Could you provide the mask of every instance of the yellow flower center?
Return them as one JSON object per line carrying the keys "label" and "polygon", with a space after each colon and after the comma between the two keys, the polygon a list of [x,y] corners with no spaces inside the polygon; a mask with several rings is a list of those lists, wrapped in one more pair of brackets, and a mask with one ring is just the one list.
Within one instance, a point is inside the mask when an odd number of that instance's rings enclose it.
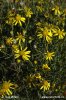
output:
{"label": "yellow flower center", "polygon": [[49,57],[53,56],[51,54],[51,53],[48,52],[47,55]]}
{"label": "yellow flower center", "polygon": [[24,37],[20,34],[19,36],[18,34],[18,38],[21,39]]}
{"label": "yellow flower center", "polygon": [[19,53],[21,56],[25,55],[25,52],[24,51],[20,51]]}
{"label": "yellow flower center", "polygon": [[8,90],[10,87],[10,83],[6,82],[4,83],[2,88],[6,90]]}
{"label": "yellow flower center", "polygon": [[21,16],[17,14],[16,19],[18,21],[20,21],[21,20]]}
{"label": "yellow flower center", "polygon": [[43,30],[43,34],[45,37],[48,36],[48,29],[45,28],[44,32]]}

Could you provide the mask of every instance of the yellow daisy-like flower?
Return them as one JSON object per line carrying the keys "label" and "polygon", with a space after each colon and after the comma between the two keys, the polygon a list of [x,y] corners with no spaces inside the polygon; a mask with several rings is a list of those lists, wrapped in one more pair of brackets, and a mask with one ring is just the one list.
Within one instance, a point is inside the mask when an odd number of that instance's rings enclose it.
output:
{"label": "yellow daisy-like flower", "polygon": [[6,39],[6,44],[8,44],[9,45],[13,43],[13,38],[10,37]]}
{"label": "yellow daisy-like flower", "polygon": [[9,17],[8,21],[7,19],[6,22],[8,24],[13,25],[14,18],[13,17]]}
{"label": "yellow daisy-like flower", "polygon": [[31,8],[26,7],[24,8],[26,17],[31,18],[32,14],[33,16],[33,11],[32,13]]}
{"label": "yellow daisy-like flower", "polygon": [[60,15],[61,14],[59,6],[54,6],[56,7],[52,8],[52,11],[54,11],[55,15]]}
{"label": "yellow daisy-like flower", "polygon": [[46,27],[43,29],[44,28],[40,28],[42,32],[39,32],[39,34],[37,36],[40,38],[44,37],[42,38],[46,39],[47,42],[50,43],[52,42],[52,38],[53,34],[51,31],[51,30]]}
{"label": "yellow daisy-like flower", "polygon": [[14,24],[15,25],[20,24],[18,25],[22,26],[22,22],[25,23],[25,19],[26,21],[25,17],[21,17],[21,15],[17,14],[13,22]]}
{"label": "yellow daisy-like flower", "polygon": [[35,75],[34,73],[34,77],[37,79],[41,79],[41,77],[40,73],[36,73]]}
{"label": "yellow daisy-like flower", "polygon": [[52,35],[53,35],[51,31],[50,29],[49,31],[49,29],[45,27],[43,33],[43,35],[47,42],[50,43],[52,42]]}
{"label": "yellow daisy-like flower", "polygon": [[20,46],[22,40],[22,42],[25,42],[25,37],[20,33],[19,35],[19,32],[17,37],[16,35],[16,41],[18,41]]}
{"label": "yellow daisy-like flower", "polygon": [[66,34],[64,31],[65,30],[62,30],[58,29],[54,35],[54,36],[58,36],[59,39],[63,39]]}
{"label": "yellow daisy-like flower", "polygon": [[44,91],[49,90],[50,86],[50,83],[48,81],[44,80],[40,83],[41,85],[40,91],[41,90],[43,89]]}
{"label": "yellow daisy-like flower", "polygon": [[43,64],[42,69],[50,70],[50,66],[49,68],[48,64]]}
{"label": "yellow daisy-like flower", "polygon": [[24,61],[29,60],[30,56],[31,55],[29,55],[31,51],[25,51],[27,50],[27,46],[24,50],[17,50],[13,51],[15,52],[15,59],[20,58],[18,57],[22,57],[22,58]]}
{"label": "yellow daisy-like flower", "polygon": [[55,55],[55,52],[51,52],[47,51],[45,54],[46,60],[47,60],[51,61]]}
{"label": "yellow daisy-like flower", "polygon": [[2,88],[0,90],[0,94],[1,96],[8,95],[12,95],[12,91],[9,89],[14,89],[18,86],[17,85],[10,82],[11,81],[6,82],[8,81],[4,81],[2,85]]}

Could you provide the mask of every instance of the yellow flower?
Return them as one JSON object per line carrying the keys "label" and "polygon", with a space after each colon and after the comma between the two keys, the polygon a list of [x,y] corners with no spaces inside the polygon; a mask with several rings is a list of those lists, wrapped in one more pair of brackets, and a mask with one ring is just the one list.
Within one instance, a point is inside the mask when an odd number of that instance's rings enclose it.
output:
{"label": "yellow flower", "polygon": [[6,82],[8,81],[4,81],[2,85],[2,88],[0,89],[0,93],[2,96],[7,95],[12,95],[12,93],[11,89],[15,89],[17,86],[17,85],[10,82],[11,81]]}
{"label": "yellow flower", "polygon": [[52,39],[52,33],[50,29],[49,31],[49,29],[45,27],[43,33],[43,35],[48,43],[51,43]]}
{"label": "yellow flower", "polygon": [[31,17],[33,13],[31,10],[31,8],[26,7],[24,8],[26,17],[31,18]]}
{"label": "yellow flower", "polygon": [[26,19],[23,17],[20,16],[22,15],[17,14],[13,22],[14,24],[15,25],[20,24],[18,25],[22,26],[22,21],[24,24]]}
{"label": "yellow flower", "polygon": [[63,39],[66,33],[65,34],[64,30],[62,30],[58,29],[54,35],[54,36],[58,36],[59,39]]}
{"label": "yellow flower", "polygon": [[55,52],[49,52],[48,50],[46,54],[45,52],[46,57],[46,61],[47,60],[51,61],[55,55]]}
{"label": "yellow flower", "polygon": [[8,19],[7,18],[6,23],[12,25],[14,20],[15,12],[16,11],[10,10],[9,10],[7,15]]}
{"label": "yellow flower", "polygon": [[14,18],[13,17],[9,17],[8,21],[7,19],[6,22],[8,24],[13,25]]}
{"label": "yellow flower", "polygon": [[40,91],[41,90],[43,89],[44,91],[49,90],[50,86],[50,83],[48,81],[44,80],[40,83],[41,85]]}
{"label": "yellow flower", "polygon": [[55,15],[60,15],[61,13],[59,7],[60,6],[54,6],[56,7],[52,8],[52,11],[54,11]]}
{"label": "yellow flower", "polygon": [[13,43],[13,38],[10,38],[10,37],[6,39],[6,44],[10,45],[11,44]]}
{"label": "yellow flower", "polygon": [[43,29],[44,28],[40,28],[42,32],[39,32],[39,34],[37,36],[40,38],[44,37],[42,38],[46,39],[47,42],[50,43],[52,42],[52,38],[53,34],[51,31],[51,30],[46,27]]}
{"label": "yellow flower", "polygon": [[19,35],[19,32],[17,37],[16,35],[16,41],[18,41],[20,46],[22,40],[22,42],[25,42],[25,37],[20,33]]}
{"label": "yellow flower", "polygon": [[48,64],[43,64],[42,69],[50,70],[50,66],[49,68]]}
{"label": "yellow flower", "polygon": [[35,85],[33,83],[34,75],[30,74],[31,75],[27,76],[27,83],[31,89],[31,85]]}
{"label": "yellow flower", "polygon": [[41,79],[41,77],[40,73],[36,73],[35,75],[34,73],[34,77],[37,79]]}
{"label": "yellow flower", "polygon": [[13,51],[17,50],[15,51],[19,50],[18,47],[18,45],[12,45],[12,47]]}
{"label": "yellow flower", "polygon": [[25,51],[27,50],[27,46],[24,50],[17,50],[13,51],[15,52],[15,59],[20,58],[18,57],[22,57],[23,60],[26,61],[24,60],[29,60],[30,56],[31,55],[29,55],[31,51]]}

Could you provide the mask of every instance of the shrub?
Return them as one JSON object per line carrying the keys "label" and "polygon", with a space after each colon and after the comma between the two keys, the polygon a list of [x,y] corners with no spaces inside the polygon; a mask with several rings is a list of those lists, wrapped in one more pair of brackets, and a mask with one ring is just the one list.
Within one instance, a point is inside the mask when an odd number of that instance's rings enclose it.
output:
{"label": "shrub", "polygon": [[[2,0],[0,2],[0,38],[0,72],[1,76],[0,79],[1,83],[0,88],[0,96],[14,95],[18,95],[20,97],[24,97],[29,99],[27,100],[34,100],[39,99],[43,96],[53,96],[57,95],[64,96],[66,95],[65,92],[66,84],[65,80],[66,76],[65,74],[66,62],[66,1],[64,0],[64,2],[61,0],[4,0],[6,1]],[[15,86],[13,91],[12,89],[11,86]]]}

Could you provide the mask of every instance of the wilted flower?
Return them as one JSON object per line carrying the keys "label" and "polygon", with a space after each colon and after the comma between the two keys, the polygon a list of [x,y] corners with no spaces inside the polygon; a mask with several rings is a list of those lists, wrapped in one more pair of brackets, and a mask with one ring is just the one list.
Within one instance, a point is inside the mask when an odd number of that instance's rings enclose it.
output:
{"label": "wilted flower", "polygon": [[42,67],[42,69],[50,70],[50,66],[49,68],[48,64],[43,64]]}
{"label": "wilted flower", "polygon": [[52,11],[54,11],[55,15],[60,15],[61,13],[59,6],[54,6],[56,7],[52,8]]}

